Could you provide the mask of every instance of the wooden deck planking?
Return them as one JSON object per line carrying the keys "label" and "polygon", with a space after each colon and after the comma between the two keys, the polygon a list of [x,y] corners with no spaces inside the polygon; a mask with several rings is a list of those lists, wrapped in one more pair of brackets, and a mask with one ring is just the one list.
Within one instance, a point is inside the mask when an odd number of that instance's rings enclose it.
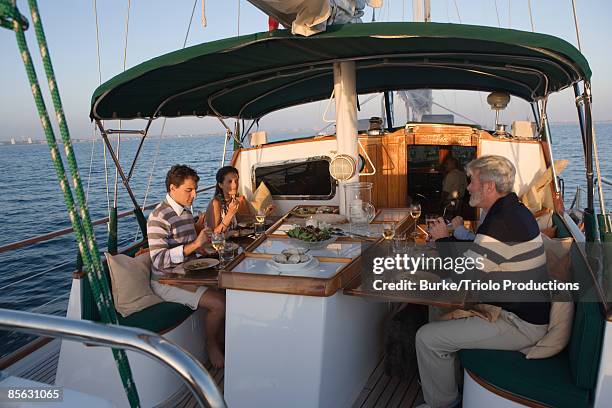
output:
{"label": "wooden deck planking", "polygon": [[403,381],[399,378],[388,376],[384,371],[384,356],[378,364],[361,392],[352,407],[355,408],[408,408],[412,407],[417,399],[416,397],[420,389],[417,372],[416,364],[408,379]]}
{"label": "wooden deck planking", "polygon": [[20,360],[5,370],[8,373],[15,376],[49,384],[54,384],[57,367],[59,359],[59,354],[61,343],[59,340],[54,340],[46,345]]}
{"label": "wooden deck planking", "polygon": [[[398,378],[390,377],[384,373],[384,358],[381,358],[355,402],[352,408],[410,408],[423,401],[417,374],[416,365],[408,380],[403,381]],[[60,342],[48,344],[45,350],[42,349],[16,364],[8,368],[7,372],[13,375],[49,384],[54,384],[59,357]],[[199,407],[188,388],[184,386],[172,396],[157,407],[170,407],[193,408]],[[224,369],[214,369],[207,361],[205,366],[222,392],[224,388]]]}

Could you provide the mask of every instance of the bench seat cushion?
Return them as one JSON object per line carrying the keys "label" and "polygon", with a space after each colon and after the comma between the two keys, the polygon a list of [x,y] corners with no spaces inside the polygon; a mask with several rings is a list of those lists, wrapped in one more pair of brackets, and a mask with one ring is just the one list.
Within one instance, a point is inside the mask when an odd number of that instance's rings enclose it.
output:
{"label": "bench seat cushion", "polygon": [[[145,329],[158,333],[164,332],[178,325],[193,313],[193,310],[186,306],[172,302],[162,302],[130,315],[125,318],[118,314],[118,321],[120,325]],[[88,280],[85,276],[81,281],[81,315],[83,320],[89,320],[97,322],[101,321]],[[107,270],[105,276],[110,283]]]}
{"label": "bench seat cushion", "polygon": [[158,333],[163,332],[178,325],[192,314],[193,310],[181,304],[170,302],[163,302],[151,306],[141,311],[132,314],[125,318],[119,315],[118,318],[120,325],[145,329]]}
{"label": "bench seat cushion", "polygon": [[483,350],[460,350],[459,356],[464,367],[481,378],[489,384],[515,395],[550,406],[562,408],[577,408],[589,406],[589,390],[576,386],[573,381],[567,349],[554,357],[545,359],[527,360],[523,354],[517,351]]}

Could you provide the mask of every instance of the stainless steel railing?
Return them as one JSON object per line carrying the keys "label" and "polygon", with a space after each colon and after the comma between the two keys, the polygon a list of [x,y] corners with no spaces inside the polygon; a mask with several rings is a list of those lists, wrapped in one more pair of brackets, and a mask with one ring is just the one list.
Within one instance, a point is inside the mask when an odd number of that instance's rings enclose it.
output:
{"label": "stainless steel railing", "polygon": [[213,408],[225,408],[226,404],[222,395],[209,373],[194,357],[172,342],[154,333],[145,330],[127,327],[106,325],[83,320],[72,320],[60,317],[0,309],[0,329],[17,331],[30,334],[74,340],[91,344],[135,351],[151,357],[172,368],[181,378],[194,395],[199,404],[204,407],[208,405]]}

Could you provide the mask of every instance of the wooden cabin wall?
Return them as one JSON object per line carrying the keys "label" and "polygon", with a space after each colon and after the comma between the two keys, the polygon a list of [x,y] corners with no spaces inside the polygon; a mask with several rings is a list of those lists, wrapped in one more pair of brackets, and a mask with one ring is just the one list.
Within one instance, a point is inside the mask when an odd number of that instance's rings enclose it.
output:
{"label": "wooden cabin wall", "polygon": [[[359,139],[376,168],[376,174],[371,176],[360,176],[360,181],[373,182],[372,198],[375,208],[385,208],[406,207],[407,203],[407,144],[404,129],[400,129],[392,133],[384,136],[361,136]],[[366,166],[363,172],[370,172],[373,170],[366,159]],[[360,148],[360,154],[364,155]]]}

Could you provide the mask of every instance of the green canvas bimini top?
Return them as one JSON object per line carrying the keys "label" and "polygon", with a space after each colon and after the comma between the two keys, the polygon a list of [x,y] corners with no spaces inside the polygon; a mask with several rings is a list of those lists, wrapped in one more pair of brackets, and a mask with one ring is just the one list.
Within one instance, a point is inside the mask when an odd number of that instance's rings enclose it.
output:
{"label": "green canvas bimini top", "polygon": [[530,102],[567,87],[580,80],[590,80],[591,72],[587,61],[577,49],[566,41],[544,34],[490,27],[437,23],[366,23],[331,26],[323,33],[309,37],[293,36],[288,29],[252,34],[201,44],[166,54],[140,64],[109,80],[94,91],[91,102],[91,118],[96,119],[119,119],[215,115],[253,119],[282,108],[329,98],[333,87],[333,62],[355,60],[358,94],[403,89],[456,89],[486,91],[506,91]]}

